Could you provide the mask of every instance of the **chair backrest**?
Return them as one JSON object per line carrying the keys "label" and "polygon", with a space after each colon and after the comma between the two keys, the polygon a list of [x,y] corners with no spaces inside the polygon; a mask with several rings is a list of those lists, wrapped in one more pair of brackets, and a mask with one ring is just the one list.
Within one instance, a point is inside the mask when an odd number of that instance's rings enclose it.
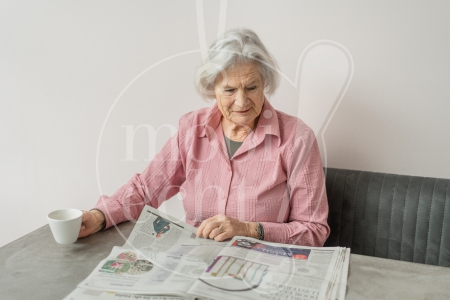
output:
{"label": "chair backrest", "polygon": [[326,171],[326,186],[329,205],[329,215],[328,220],[331,230],[330,236],[324,246],[342,246],[351,248],[351,253],[450,267],[450,180],[359,171],[329,168]]}

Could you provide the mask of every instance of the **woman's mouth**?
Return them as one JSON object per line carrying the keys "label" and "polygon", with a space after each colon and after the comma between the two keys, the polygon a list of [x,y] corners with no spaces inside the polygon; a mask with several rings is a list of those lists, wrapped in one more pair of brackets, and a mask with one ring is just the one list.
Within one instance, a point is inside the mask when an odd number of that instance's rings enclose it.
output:
{"label": "woman's mouth", "polygon": [[250,111],[250,109],[246,109],[248,110],[238,111],[233,111],[236,113],[240,114],[244,114]]}

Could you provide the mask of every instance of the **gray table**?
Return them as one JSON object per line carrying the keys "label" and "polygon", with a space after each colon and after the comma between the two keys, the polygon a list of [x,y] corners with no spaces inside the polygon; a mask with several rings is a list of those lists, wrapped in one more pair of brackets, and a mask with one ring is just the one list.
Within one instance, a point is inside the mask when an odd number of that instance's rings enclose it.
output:
{"label": "gray table", "polygon": [[[60,245],[55,242],[47,225],[5,246],[0,249],[0,299],[62,299],[75,288],[78,283],[88,276],[100,260],[104,259],[115,245],[123,245],[133,227],[134,223],[123,223],[118,226],[118,230],[113,228],[80,240],[71,245]],[[352,254],[351,257],[346,299],[450,299],[450,268],[432,266],[377,258]]]}

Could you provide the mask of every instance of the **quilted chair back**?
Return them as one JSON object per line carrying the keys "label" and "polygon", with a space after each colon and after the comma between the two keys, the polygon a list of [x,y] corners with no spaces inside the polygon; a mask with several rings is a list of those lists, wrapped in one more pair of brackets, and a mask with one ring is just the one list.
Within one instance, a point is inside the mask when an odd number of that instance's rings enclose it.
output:
{"label": "quilted chair back", "polygon": [[328,220],[331,230],[330,236],[324,246],[341,246],[351,248],[352,253],[385,258],[450,267],[450,180],[359,171],[329,168],[326,171],[326,186],[329,205],[329,215]]}

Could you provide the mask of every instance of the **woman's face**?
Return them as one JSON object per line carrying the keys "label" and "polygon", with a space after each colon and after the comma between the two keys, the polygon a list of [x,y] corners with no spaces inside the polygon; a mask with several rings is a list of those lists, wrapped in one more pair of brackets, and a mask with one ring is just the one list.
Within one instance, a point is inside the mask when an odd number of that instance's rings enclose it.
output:
{"label": "woman's face", "polygon": [[227,69],[224,73],[219,75],[216,81],[215,88],[215,94],[218,107],[222,114],[226,122],[230,122],[240,126],[244,125],[254,129],[255,121],[260,114],[264,103],[264,84],[257,63],[243,63],[235,65],[231,68]]}

